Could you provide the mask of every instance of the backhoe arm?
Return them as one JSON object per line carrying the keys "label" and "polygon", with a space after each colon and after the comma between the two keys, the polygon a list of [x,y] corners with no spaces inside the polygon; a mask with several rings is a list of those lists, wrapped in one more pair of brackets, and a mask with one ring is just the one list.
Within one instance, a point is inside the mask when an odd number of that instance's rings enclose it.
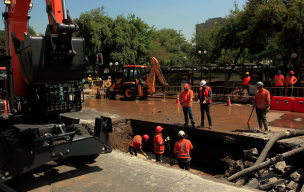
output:
{"label": "backhoe arm", "polygon": [[155,73],[158,77],[158,78],[162,85],[164,90],[168,85],[165,79],[161,70],[160,71],[160,66],[158,61],[155,57],[151,57],[151,64],[152,66],[150,72],[148,76],[147,82],[149,89],[149,94],[153,94],[155,91]]}

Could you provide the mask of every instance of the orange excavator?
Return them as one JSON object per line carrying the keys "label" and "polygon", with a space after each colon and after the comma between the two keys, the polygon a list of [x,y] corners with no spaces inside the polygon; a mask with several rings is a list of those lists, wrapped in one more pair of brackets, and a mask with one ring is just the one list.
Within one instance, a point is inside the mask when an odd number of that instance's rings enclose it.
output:
{"label": "orange excavator", "polygon": [[83,101],[81,97],[82,89],[80,82],[84,75],[86,63],[84,38],[78,37],[73,37],[73,33],[78,31],[79,27],[71,19],[65,6],[65,0],[46,0],[46,10],[49,20],[46,30],[45,36],[28,35],[28,26],[30,17],[29,12],[33,7],[31,0],[4,0],[6,7],[2,15],[4,23],[6,45],[5,68],[6,72],[0,75],[4,84],[1,88],[5,90],[0,99],[0,191],[6,187],[4,182],[36,168],[50,161],[65,159],[82,164],[95,160],[100,154],[112,152],[108,133],[112,131],[111,119],[106,117],[95,117],[95,126],[91,124],[79,124],[80,120],[78,111],[82,110]]}
{"label": "orange excavator", "polygon": [[155,94],[155,76],[156,74],[164,90],[168,85],[166,81],[162,72],[161,71],[159,63],[155,57],[151,57],[151,65],[152,65],[147,77],[146,71],[148,67],[143,65],[128,65],[123,67],[123,77],[117,80],[108,88],[106,92],[106,96],[110,99],[115,99],[116,95],[120,94],[124,96],[126,100],[134,101],[136,97],[140,97],[142,99],[147,99],[149,95]]}

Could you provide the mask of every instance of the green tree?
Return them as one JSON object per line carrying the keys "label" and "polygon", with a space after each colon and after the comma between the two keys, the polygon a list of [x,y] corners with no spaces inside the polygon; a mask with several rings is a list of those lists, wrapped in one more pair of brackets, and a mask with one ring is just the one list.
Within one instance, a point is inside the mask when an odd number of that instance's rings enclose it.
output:
{"label": "green tree", "polygon": [[165,29],[157,30],[156,33],[156,37],[150,50],[150,56],[153,56],[157,58],[161,65],[168,66],[176,66],[185,65],[187,62],[187,56],[183,49],[185,50],[187,49],[186,40],[180,33],[173,29],[169,29],[163,28]]}
{"label": "green tree", "polygon": [[34,29],[32,28],[34,27],[29,26],[29,30],[28,30],[30,35],[36,35],[36,33]]}

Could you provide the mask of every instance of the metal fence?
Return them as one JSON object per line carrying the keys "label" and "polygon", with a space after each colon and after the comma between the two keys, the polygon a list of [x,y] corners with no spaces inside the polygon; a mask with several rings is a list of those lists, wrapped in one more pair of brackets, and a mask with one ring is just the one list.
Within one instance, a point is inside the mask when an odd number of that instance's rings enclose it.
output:
{"label": "metal fence", "polygon": [[[283,92],[283,96],[290,97],[290,96],[299,97],[304,97],[304,87],[296,87],[292,88],[288,87],[288,88],[283,87]],[[231,94],[234,90],[239,89],[243,89],[247,87],[242,86],[236,87],[214,86],[211,86],[213,95],[214,94]],[[168,86],[166,89],[165,95],[166,94],[176,94],[180,93],[183,88],[181,87],[183,86]],[[280,87],[264,87],[269,91],[270,91],[271,96],[281,96],[282,94],[281,89],[282,91],[282,88]],[[199,91],[200,86],[191,86],[190,88],[197,94]],[[156,90],[160,89],[162,87],[156,87]],[[249,91],[248,88],[247,89],[247,91]],[[255,94],[251,94],[249,95],[253,95]]]}

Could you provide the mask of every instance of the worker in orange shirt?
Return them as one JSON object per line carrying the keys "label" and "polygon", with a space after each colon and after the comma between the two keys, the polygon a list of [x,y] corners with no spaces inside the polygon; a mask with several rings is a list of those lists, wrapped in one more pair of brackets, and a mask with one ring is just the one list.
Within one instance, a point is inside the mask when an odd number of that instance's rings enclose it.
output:
{"label": "worker in orange shirt", "polygon": [[139,135],[134,136],[134,137],[131,144],[130,143],[129,150],[130,154],[133,155],[133,152],[136,157],[137,155],[137,148],[141,151],[146,158],[148,158],[147,154],[142,150],[142,141],[144,140],[145,142],[148,141],[149,137],[148,135],[144,134],[143,137]]}
{"label": "worker in orange shirt", "polygon": [[284,80],[284,76],[282,75],[280,70],[278,70],[277,73],[274,78],[275,86],[279,88],[280,92],[280,95],[283,96],[283,90]]}
{"label": "worker in orange shirt", "polygon": [[164,147],[165,142],[170,140],[169,135],[164,141],[162,137],[162,132],[163,128],[161,126],[157,126],[156,129],[156,134],[154,136],[154,151],[156,156],[155,159],[156,157],[156,162],[160,162],[162,161],[162,157],[165,149],[165,145]]}
{"label": "worker in orange shirt", "polygon": [[290,96],[293,96],[293,91],[294,85],[297,81],[297,79],[294,75],[294,73],[295,72],[291,71],[289,72],[289,76],[286,77],[285,85],[287,89],[287,87],[288,87],[292,88],[288,90]]}
{"label": "worker in orange shirt", "polygon": [[259,127],[258,132],[261,132],[264,124],[265,133],[266,135],[269,131],[267,123],[266,114],[268,111],[269,113],[270,105],[270,92],[267,90],[263,88],[263,83],[259,81],[256,85],[258,89],[258,90],[255,95],[255,99],[256,111]]}
{"label": "worker in orange shirt", "polygon": [[192,127],[195,127],[195,123],[192,110],[192,104],[194,96],[193,95],[193,91],[189,89],[189,85],[187,84],[184,85],[184,89],[185,90],[181,91],[179,98],[180,100],[180,104],[181,104],[183,108],[184,118],[185,121],[184,126],[188,125],[189,121],[188,117],[188,113],[189,113],[189,117],[191,121]]}
{"label": "worker in orange shirt", "polygon": [[187,137],[186,133],[184,131],[180,130],[178,133],[178,135],[179,141],[176,142],[173,150],[174,154],[176,154],[178,159],[179,165],[181,169],[185,169],[190,171],[190,161],[191,159],[190,154],[190,150],[194,149],[192,144],[191,141],[186,139]]}
{"label": "worker in orange shirt", "polygon": [[200,104],[201,116],[201,122],[200,126],[203,127],[204,127],[205,114],[205,110],[207,116],[209,125],[209,129],[212,129],[212,122],[210,114],[210,107],[212,100],[212,89],[206,85],[206,81],[202,80],[200,83],[201,88],[200,86],[198,97],[198,104]]}
{"label": "worker in orange shirt", "polygon": [[251,78],[251,76],[249,76],[249,72],[246,72],[244,76],[242,78],[242,85],[246,87],[246,88],[250,86]]}

